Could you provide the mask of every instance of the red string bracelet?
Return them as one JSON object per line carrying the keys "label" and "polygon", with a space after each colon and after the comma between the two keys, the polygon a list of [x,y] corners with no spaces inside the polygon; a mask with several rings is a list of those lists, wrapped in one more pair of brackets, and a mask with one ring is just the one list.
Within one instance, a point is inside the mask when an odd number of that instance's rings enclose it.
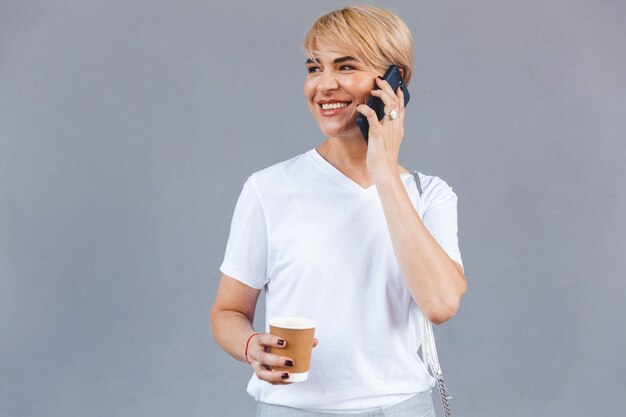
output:
{"label": "red string bracelet", "polygon": [[247,356],[249,344],[252,337],[259,335],[258,333],[253,333],[248,339],[246,343],[245,351],[244,355],[246,360],[249,364],[251,364],[248,360]]}

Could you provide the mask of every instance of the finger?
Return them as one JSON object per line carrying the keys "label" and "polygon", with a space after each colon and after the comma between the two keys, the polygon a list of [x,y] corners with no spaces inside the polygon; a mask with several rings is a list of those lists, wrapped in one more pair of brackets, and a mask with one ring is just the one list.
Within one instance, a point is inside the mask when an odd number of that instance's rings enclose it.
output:
{"label": "finger", "polygon": [[356,109],[367,118],[370,128],[370,129],[375,126],[377,126],[381,123],[378,120],[377,116],[375,111],[365,104],[362,104],[358,106],[357,105]]}
{"label": "finger", "polygon": [[289,372],[279,371],[273,371],[260,368],[256,370],[256,374],[259,379],[270,383],[274,385],[285,385],[292,383],[284,381],[289,377]]}
{"label": "finger", "polygon": [[398,92],[397,92],[399,100],[399,104],[401,111],[402,114],[406,106],[405,105],[404,94],[402,88],[403,87],[398,87]]}
{"label": "finger", "polygon": [[387,113],[396,108],[396,111],[400,111],[400,106],[398,97],[392,94],[390,94],[386,91],[380,90],[373,90],[371,95],[379,97],[383,101],[384,105],[384,112]]}
{"label": "finger", "polygon": [[316,347],[318,344],[318,339],[316,338],[314,338],[313,343],[313,347]]}
{"label": "finger", "polygon": [[[390,98],[393,103],[398,104],[398,96],[391,87],[391,85],[386,81],[382,79],[378,78],[377,79],[377,84]],[[399,108],[399,105],[395,107],[395,108]]]}
{"label": "finger", "polygon": [[269,333],[264,333],[257,336],[258,341],[261,345],[273,347],[278,348],[282,348],[286,347],[287,342],[283,338],[273,335]]}
{"label": "finger", "polygon": [[389,83],[385,80],[377,77],[376,80],[378,86],[384,91],[391,96],[395,96],[395,94]]}
{"label": "finger", "polygon": [[258,360],[262,365],[266,365],[272,367],[293,367],[294,363],[293,359],[288,357],[269,353],[262,352],[258,356]]}
{"label": "finger", "polygon": [[284,348],[286,345],[286,341],[280,337],[267,333],[262,333],[256,337],[251,340],[249,348],[247,357],[252,361],[260,361],[260,355],[265,352],[272,348]]}
{"label": "finger", "polygon": [[379,89],[380,90],[372,90],[371,94],[374,96],[379,97],[383,102],[385,106],[385,111],[389,110],[387,109],[397,108],[396,103],[397,98],[393,95],[391,95],[387,92]]}

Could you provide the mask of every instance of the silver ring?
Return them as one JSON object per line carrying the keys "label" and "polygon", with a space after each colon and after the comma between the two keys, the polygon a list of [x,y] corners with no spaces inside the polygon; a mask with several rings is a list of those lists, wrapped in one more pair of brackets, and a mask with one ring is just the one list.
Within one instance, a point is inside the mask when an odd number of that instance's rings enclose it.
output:
{"label": "silver ring", "polygon": [[385,115],[389,116],[390,120],[396,120],[397,118],[397,113],[396,109],[392,109],[389,113],[385,112]]}

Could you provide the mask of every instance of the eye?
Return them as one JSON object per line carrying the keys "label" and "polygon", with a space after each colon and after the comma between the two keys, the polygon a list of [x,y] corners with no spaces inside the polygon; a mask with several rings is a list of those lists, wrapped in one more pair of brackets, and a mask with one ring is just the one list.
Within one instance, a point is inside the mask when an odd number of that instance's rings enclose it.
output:
{"label": "eye", "polygon": [[343,65],[338,69],[343,70],[355,70],[355,67],[354,67],[350,65]]}
{"label": "eye", "polygon": [[319,72],[319,67],[315,66],[311,66],[307,67],[307,69],[308,73],[312,73]]}

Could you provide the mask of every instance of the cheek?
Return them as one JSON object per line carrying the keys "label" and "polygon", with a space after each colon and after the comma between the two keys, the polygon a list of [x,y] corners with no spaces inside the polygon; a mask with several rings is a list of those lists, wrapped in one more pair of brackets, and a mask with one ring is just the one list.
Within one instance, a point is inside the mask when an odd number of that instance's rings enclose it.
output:
{"label": "cheek", "polygon": [[375,81],[366,76],[362,78],[349,80],[351,81],[346,84],[346,88],[350,90],[355,97],[358,97],[359,101],[365,102],[367,98],[371,95],[371,91],[375,88]]}

